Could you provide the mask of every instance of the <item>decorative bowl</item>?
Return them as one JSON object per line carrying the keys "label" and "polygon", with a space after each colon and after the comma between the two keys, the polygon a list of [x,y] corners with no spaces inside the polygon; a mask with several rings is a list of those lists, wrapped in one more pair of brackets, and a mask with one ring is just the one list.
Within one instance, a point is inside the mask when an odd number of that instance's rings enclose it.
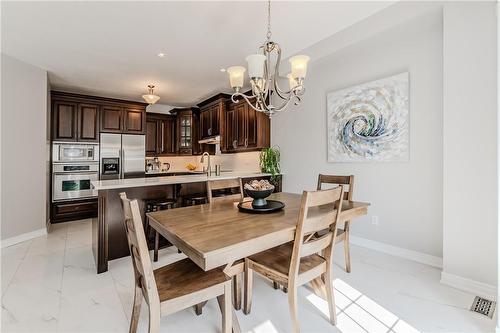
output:
{"label": "decorative bowl", "polygon": [[265,190],[253,190],[245,189],[246,193],[252,198],[254,199],[252,203],[252,207],[256,208],[264,206],[268,205],[267,204],[266,198],[272,194],[274,190],[274,186],[273,188]]}

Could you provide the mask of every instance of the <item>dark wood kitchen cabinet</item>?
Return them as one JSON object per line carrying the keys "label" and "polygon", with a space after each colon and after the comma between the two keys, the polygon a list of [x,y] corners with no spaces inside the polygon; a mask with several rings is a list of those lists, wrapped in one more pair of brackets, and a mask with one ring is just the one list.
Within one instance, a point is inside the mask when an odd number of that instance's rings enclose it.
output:
{"label": "dark wood kitchen cabinet", "polygon": [[193,155],[194,148],[195,143],[193,142],[196,138],[195,131],[195,121],[194,117],[197,110],[194,108],[185,108],[183,109],[174,109],[173,112],[175,112],[177,119],[177,129],[176,127],[178,154],[181,155]]}
{"label": "dark wood kitchen cabinet", "polygon": [[99,142],[99,106],[96,104],[88,104],[78,104],[77,125],[77,141]]}
{"label": "dark wood kitchen cabinet", "polygon": [[56,100],[52,99],[52,134],[54,140],[69,141],[76,141],[77,137],[77,122],[78,104],[75,102],[66,101],[62,100]]}
{"label": "dark wood kitchen cabinet", "polygon": [[52,108],[52,126],[53,140],[62,141],[74,141],[97,142],[99,139],[99,133],[98,104],[80,103],[69,101],[53,99]]}
{"label": "dark wood kitchen cabinet", "polygon": [[145,134],[146,130],[146,112],[145,108],[129,106],[105,105],[101,107],[101,132],[132,134]]}
{"label": "dark wood kitchen cabinet", "polygon": [[177,123],[176,116],[172,115],[157,114],[153,113],[148,113],[146,116],[146,156],[168,156],[177,155],[177,144],[176,131]]}
{"label": "dark wood kitchen cabinet", "polygon": [[224,115],[226,111],[226,106],[228,99],[229,101],[230,96],[226,94],[219,94],[214,96],[199,104],[198,106],[200,109],[200,135],[202,139],[213,136],[219,135],[223,136],[225,129],[225,119]]}
{"label": "dark wood kitchen cabinet", "polygon": [[147,104],[138,102],[120,100],[108,98],[55,91],[51,91],[52,109],[52,140],[64,141],[99,142],[99,132],[139,134],[144,134],[146,129],[146,118],[145,116]]}
{"label": "dark wood kitchen cabinet", "polygon": [[55,202],[51,204],[51,223],[56,223],[74,220],[97,217],[98,213],[98,202],[96,198],[94,199],[72,200],[71,201]]}
{"label": "dark wood kitchen cabinet", "polygon": [[244,101],[236,103],[229,101],[227,107],[227,111],[225,114],[226,136],[224,152],[237,152],[244,151],[259,150],[270,146],[270,121],[269,117],[262,113],[256,111],[252,108]]}

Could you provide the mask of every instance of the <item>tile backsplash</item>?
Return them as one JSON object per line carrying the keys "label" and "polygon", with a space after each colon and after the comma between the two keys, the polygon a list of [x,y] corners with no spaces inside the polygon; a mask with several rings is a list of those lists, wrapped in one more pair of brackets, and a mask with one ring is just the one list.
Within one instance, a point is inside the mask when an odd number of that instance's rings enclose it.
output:
{"label": "tile backsplash", "polygon": [[[212,168],[213,170],[216,164],[221,164],[221,171],[259,171],[260,152],[249,152],[233,154],[210,155]],[[166,162],[170,163],[170,171],[186,171],[186,165],[189,163],[196,165],[198,170],[202,170],[204,164],[200,163],[201,156],[174,156],[170,157],[158,157],[162,163]]]}

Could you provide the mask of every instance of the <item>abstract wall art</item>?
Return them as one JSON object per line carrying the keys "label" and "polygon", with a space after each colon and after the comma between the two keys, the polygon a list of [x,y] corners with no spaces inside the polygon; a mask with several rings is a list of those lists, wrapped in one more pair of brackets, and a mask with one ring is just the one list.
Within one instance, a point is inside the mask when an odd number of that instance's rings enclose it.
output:
{"label": "abstract wall art", "polygon": [[409,73],[405,72],[397,75],[348,88],[328,93],[327,99],[328,162],[335,162],[402,161],[409,161]]}

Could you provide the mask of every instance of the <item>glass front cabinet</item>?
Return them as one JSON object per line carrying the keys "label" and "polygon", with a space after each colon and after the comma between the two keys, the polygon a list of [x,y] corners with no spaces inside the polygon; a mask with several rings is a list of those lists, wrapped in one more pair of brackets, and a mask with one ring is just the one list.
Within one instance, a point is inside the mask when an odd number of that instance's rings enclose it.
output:
{"label": "glass front cabinet", "polygon": [[185,109],[177,109],[177,119],[178,147],[178,151],[179,155],[193,155],[193,142],[194,138],[193,127],[193,112],[191,108]]}

